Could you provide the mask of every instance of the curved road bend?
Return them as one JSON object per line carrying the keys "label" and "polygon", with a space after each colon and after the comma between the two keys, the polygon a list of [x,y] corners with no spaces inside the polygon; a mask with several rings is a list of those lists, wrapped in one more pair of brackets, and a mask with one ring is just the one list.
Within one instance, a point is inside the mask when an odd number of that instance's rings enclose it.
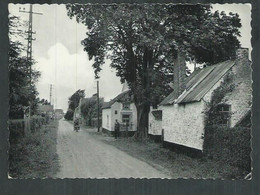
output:
{"label": "curved road bend", "polygon": [[133,157],[122,151],[114,147],[96,139],[95,137],[88,133],[86,129],[84,129],[78,132],[73,131],[73,126],[68,122],[62,119],[59,122],[57,142],[57,152],[59,157],[60,165],[60,170],[55,177],[58,178],[132,178],[170,178],[167,176],[160,172],[146,163]]}

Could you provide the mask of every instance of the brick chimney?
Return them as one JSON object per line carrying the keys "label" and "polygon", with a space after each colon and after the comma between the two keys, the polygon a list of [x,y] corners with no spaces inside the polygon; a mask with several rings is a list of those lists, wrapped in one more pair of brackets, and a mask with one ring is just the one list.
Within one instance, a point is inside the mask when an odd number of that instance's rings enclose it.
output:
{"label": "brick chimney", "polygon": [[174,88],[173,86],[175,93],[175,98],[177,98],[185,89],[186,71],[186,66],[185,57],[184,53],[178,52],[177,57],[174,64],[174,84],[173,82]]}

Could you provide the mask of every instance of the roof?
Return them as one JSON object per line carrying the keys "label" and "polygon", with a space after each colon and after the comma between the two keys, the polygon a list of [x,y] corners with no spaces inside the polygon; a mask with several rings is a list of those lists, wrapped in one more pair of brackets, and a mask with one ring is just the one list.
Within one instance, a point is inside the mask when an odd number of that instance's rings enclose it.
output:
{"label": "roof", "polygon": [[57,113],[60,112],[58,113],[63,113],[63,109],[55,109],[55,112]]}
{"label": "roof", "polygon": [[209,90],[227,73],[229,69],[235,65],[235,61],[233,60],[229,60],[201,69],[196,69],[190,76],[187,80],[186,83],[186,88],[184,92],[178,97],[176,97],[176,95],[174,91],[161,102],[160,105],[164,105],[176,103],[178,104],[181,103],[186,103],[191,102],[200,101]]}
{"label": "roof", "polygon": [[52,112],[53,110],[53,105],[38,105],[38,110],[41,112]]}
{"label": "roof", "polygon": [[106,109],[111,107],[115,102],[122,101],[125,97],[130,96],[130,90],[126,90],[128,91],[125,91],[116,96],[115,98],[108,102],[107,103],[106,101],[102,107],[102,109]]}

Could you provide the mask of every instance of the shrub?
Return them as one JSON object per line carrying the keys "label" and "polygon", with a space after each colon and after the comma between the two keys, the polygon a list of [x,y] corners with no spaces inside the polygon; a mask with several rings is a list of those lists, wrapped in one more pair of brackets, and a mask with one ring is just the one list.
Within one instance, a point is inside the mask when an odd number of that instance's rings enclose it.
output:
{"label": "shrub", "polygon": [[[9,152],[9,175],[14,178],[36,178],[49,177],[53,175],[58,168],[58,160],[56,152],[56,148],[57,130],[58,125],[57,121],[53,121],[47,125],[40,128],[35,132],[19,138],[16,143],[10,143]],[[40,119],[35,118],[36,121]]]}
{"label": "shrub", "polygon": [[[17,119],[15,120],[10,120],[8,121],[9,127],[9,133],[10,131],[9,138],[9,142],[12,143],[17,141],[26,134],[25,126],[25,119]],[[49,123],[48,116],[42,117],[36,116],[32,116],[30,121],[31,127],[31,132],[35,132],[36,131],[43,125]]]}
{"label": "shrub", "polygon": [[74,111],[69,109],[66,113],[64,117],[66,120],[73,120]]}
{"label": "shrub", "polygon": [[209,157],[215,160],[230,164],[231,165],[239,167],[243,169],[248,172],[251,170],[251,160],[250,156],[251,148],[250,144],[251,134],[250,128],[242,127],[229,128],[221,126],[206,126],[205,130],[204,153]]}

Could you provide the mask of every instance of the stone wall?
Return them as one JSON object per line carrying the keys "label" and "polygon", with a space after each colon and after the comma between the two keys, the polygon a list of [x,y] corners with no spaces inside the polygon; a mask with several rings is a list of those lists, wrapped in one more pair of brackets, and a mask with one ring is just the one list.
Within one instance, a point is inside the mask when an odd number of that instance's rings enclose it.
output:
{"label": "stone wall", "polygon": [[252,75],[251,64],[249,60],[248,59],[248,50],[246,49],[241,49],[237,52],[237,56],[238,58],[236,63],[232,68],[232,73],[234,73],[234,90],[230,93],[227,94],[224,99],[224,102],[231,105],[231,127],[234,127],[247,112],[251,107],[252,97]]}
{"label": "stone wall", "polygon": [[[234,86],[232,91],[226,94],[221,103],[225,103],[231,105],[231,112],[230,127],[234,127],[247,112],[251,107],[252,95],[252,70],[250,65],[251,65],[250,61],[248,59],[248,50],[246,49],[239,49],[238,53],[237,51],[237,56],[236,63],[231,69],[228,74],[233,74],[233,82]],[[218,81],[208,92],[203,98],[203,101],[208,102],[210,102],[212,98],[212,94],[214,90],[220,86],[223,81],[224,76],[223,78]]]}
{"label": "stone wall", "polygon": [[168,106],[162,106],[163,113],[162,118],[162,129],[164,129],[164,141],[181,145],[196,149],[201,150],[203,149],[204,127],[204,101],[196,102],[185,104],[176,104]]}

